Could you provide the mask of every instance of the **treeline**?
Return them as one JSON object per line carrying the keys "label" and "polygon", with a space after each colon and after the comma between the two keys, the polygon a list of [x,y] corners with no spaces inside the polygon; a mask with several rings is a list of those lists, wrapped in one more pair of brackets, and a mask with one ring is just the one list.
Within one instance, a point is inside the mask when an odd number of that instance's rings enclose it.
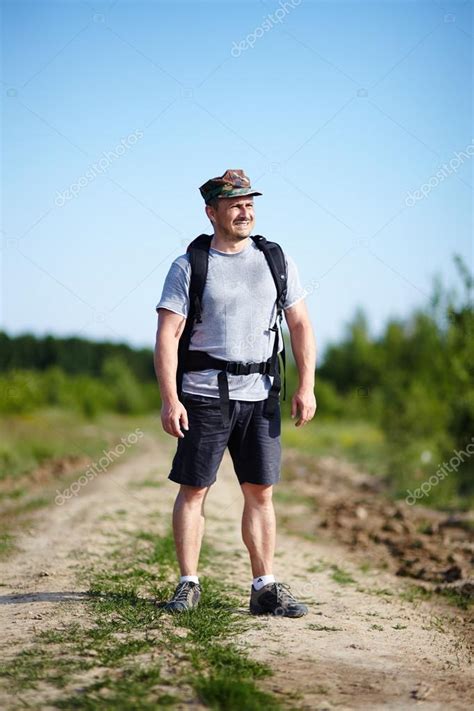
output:
{"label": "treeline", "polygon": [[86,374],[95,377],[101,377],[104,369],[105,363],[112,358],[118,358],[127,363],[130,370],[140,381],[155,381],[153,362],[150,349],[134,349],[126,344],[117,344],[109,342],[94,342],[76,337],[64,338],[59,338],[49,335],[42,338],[29,334],[11,337],[0,331],[0,373],[14,369],[23,369],[43,371],[55,366],[70,375]]}
{"label": "treeline", "polygon": [[105,411],[113,411],[125,414],[140,414],[159,409],[161,405],[157,381],[140,381],[122,356],[112,356],[104,361],[98,376],[86,374],[68,374],[56,365],[43,370],[15,369],[0,374],[0,413],[9,414],[26,413],[42,407],[64,407],[78,411],[90,419]]}
{"label": "treeline", "polygon": [[12,337],[0,331],[0,413],[21,413],[47,406],[65,407],[77,410],[87,417],[94,417],[101,412],[110,410],[122,413],[141,414],[160,407],[160,398],[153,365],[153,355],[151,349],[134,349],[127,345],[108,342],[94,342],[75,337],[59,338],[48,336],[41,338],[28,334]]}

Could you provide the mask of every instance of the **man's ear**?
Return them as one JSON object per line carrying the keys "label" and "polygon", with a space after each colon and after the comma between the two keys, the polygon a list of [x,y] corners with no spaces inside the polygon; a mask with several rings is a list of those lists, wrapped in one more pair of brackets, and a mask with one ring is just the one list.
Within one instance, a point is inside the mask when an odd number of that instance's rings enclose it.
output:
{"label": "man's ear", "polygon": [[206,214],[209,219],[213,224],[214,221],[214,211],[212,207],[208,205],[206,205],[205,208]]}

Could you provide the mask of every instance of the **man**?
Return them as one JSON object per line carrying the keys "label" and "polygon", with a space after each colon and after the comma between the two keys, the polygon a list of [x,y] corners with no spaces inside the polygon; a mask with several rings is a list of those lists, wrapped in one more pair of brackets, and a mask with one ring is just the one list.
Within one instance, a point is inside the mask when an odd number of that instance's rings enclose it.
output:
{"label": "man", "polygon": [[[280,480],[281,455],[279,403],[272,416],[265,415],[265,406],[273,380],[268,373],[226,374],[229,400],[229,421],[223,419],[217,369],[210,368],[183,373],[181,401],[177,388],[178,345],[189,312],[190,262],[188,253],[174,260],[166,278],[161,298],[157,306],[158,326],[155,353],[155,368],[162,396],[161,418],[164,431],[179,439],[169,478],[181,485],[173,508],[173,530],[181,577],[173,597],[165,606],[168,611],[177,612],[194,608],[199,602],[201,592],[198,575],[198,561],[204,529],[204,502],[228,445],[244,498],[242,536],[249,553],[253,578],[250,599],[250,613],[270,613],[297,618],[307,613],[307,607],[296,600],[287,585],[276,581],[273,572],[276,527],[272,496],[273,485]],[[250,363],[267,360],[272,352],[275,337],[276,287],[265,256],[250,236],[255,223],[254,196],[262,194],[252,189],[248,177],[240,170],[228,170],[220,177],[211,179],[199,188],[205,203],[205,210],[214,230],[208,252],[208,269],[202,300],[202,319],[193,325],[189,349],[199,350],[223,360]],[[299,377],[298,387],[292,398],[291,416],[297,418],[296,426],[302,426],[314,417],[316,409],[314,389],[316,345],[296,267],[293,261],[285,255],[287,270],[286,300],[283,306]]]}

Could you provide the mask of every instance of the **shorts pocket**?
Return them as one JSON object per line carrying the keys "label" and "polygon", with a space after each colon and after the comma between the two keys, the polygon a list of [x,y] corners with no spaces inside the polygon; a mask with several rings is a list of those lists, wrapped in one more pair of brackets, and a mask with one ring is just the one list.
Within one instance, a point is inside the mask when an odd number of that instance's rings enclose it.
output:
{"label": "shorts pocket", "polygon": [[187,393],[182,393],[182,400],[185,407],[200,408],[207,407],[213,409],[220,409],[220,400],[221,399],[207,396],[196,395]]}

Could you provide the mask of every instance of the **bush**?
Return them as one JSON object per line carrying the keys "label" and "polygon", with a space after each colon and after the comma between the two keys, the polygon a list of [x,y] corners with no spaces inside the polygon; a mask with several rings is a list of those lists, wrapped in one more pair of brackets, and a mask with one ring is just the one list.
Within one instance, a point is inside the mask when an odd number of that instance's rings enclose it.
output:
{"label": "bush", "polygon": [[[336,395],[346,403],[345,413],[353,417],[367,417],[382,426],[389,444],[388,458],[395,490],[416,484],[420,477],[429,477],[443,461],[453,456],[454,450],[464,450],[474,433],[474,313],[472,301],[473,278],[459,256],[454,259],[460,278],[461,292],[444,289],[439,278],[435,280],[432,296],[428,304],[405,320],[391,320],[378,338],[370,338],[365,316],[358,310],[348,327],[343,342],[328,348],[318,375],[331,384]],[[438,502],[474,496],[474,456],[465,460],[459,469],[438,485],[429,500]],[[434,457],[420,464],[420,455],[428,450]],[[330,399],[328,413],[332,409]]]}
{"label": "bush", "polygon": [[114,356],[107,359],[104,363],[102,370],[102,375],[105,383],[107,384],[114,399],[114,409],[119,412],[124,413],[137,413],[144,412],[146,408],[144,396],[139,384],[125,360],[119,356]]}

